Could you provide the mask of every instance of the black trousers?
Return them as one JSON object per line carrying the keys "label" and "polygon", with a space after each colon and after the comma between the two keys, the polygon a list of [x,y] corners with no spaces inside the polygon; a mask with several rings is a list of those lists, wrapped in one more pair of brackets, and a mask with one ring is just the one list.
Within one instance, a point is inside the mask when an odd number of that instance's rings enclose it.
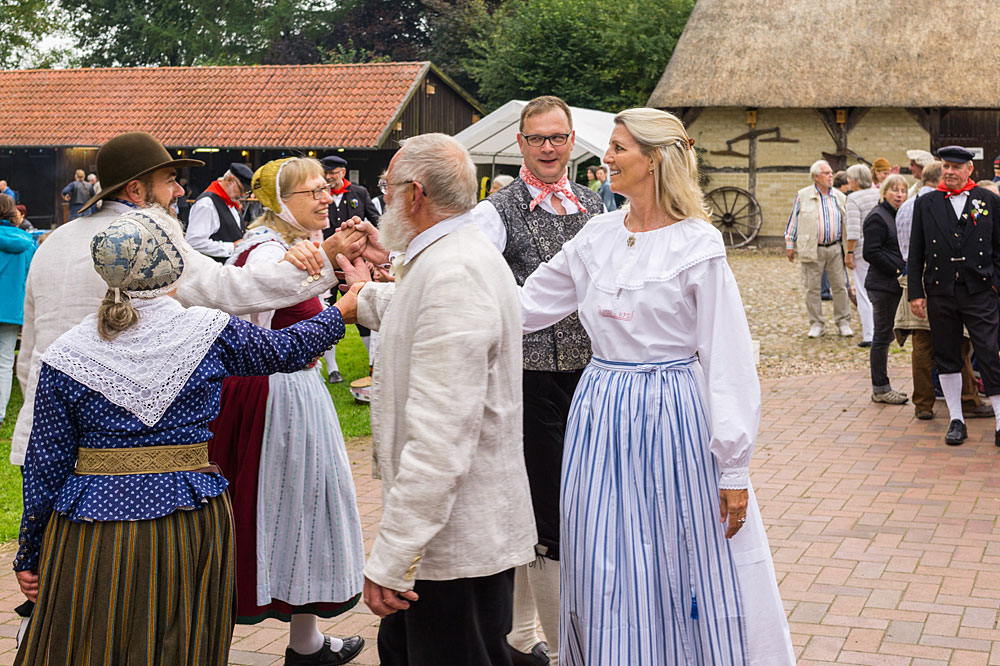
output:
{"label": "black trousers", "polygon": [[538,536],[539,554],[554,560],[559,560],[559,514],[561,467],[565,433],[571,401],[583,371],[561,372],[527,371],[523,372],[524,411],[523,416],[523,448]]}
{"label": "black trousers", "polygon": [[407,609],[382,618],[378,634],[378,650],[382,666],[511,666],[505,635],[511,631],[513,606],[513,568],[491,576],[440,581],[417,580],[414,589],[420,598]]}
{"label": "black trousers", "polygon": [[963,365],[962,351],[963,323],[968,332],[983,381],[985,394],[989,396],[1000,394],[1000,347],[998,343],[998,329],[1000,325],[1000,309],[997,295],[992,289],[970,294],[964,283],[957,283],[951,296],[935,295],[927,297],[927,312],[931,328],[931,335],[935,364],[940,374],[960,373]]}
{"label": "black trousers", "polygon": [[887,360],[890,344],[894,338],[893,327],[897,308],[903,291],[895,292],[868,290],[868,295],[873,307],[873,337],[870,349],[870,366],[872,387],[877,392],[881,393],[888,392],[891,387],[887,372]]}

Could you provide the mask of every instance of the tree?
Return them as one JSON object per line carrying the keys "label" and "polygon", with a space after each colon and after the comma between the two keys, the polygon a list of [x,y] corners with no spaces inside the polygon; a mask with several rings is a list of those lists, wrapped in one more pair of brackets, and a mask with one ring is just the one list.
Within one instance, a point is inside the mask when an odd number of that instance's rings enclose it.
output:
{"label": "tree", "polygon": [[493,13],[500,4],[500,0],[425,0],[428,43],[423,56],[430,60],[467,91],[475,97],[478,90],[478,84],[471,73],[476,55],[473,45],[486,37],[493,28]]}
{"label": "tree", "polygon": [[494,13],[492,30],[471,44],[477,58],[469,62],[469,71],[478,84],[480,99],[492,108],[514,99],[525,99],[544,94],[558,95],[573,105],[611,111],[644,104],[667,64],[693,5],[693,0],[589,0],[583,3],[572,0],[509,0]]}
{"label": "tree", "polygon": [[386,57],[393,61],[410,61],[420,59],[428,42],[425,23],[426,6],[423,0],[352,0],[343,6],[336,20],[330,23],[323,43],[324,51],[331,54],[353,52],[374,57]]}
{"label": "tree", "polygon": [[54,28],[54,21],[49,3],[45,0],[0,0],[0,34],[4,35],[0,41],[0,68],[15,68],[24,66],[27,60],[39,53],[38,42]]}

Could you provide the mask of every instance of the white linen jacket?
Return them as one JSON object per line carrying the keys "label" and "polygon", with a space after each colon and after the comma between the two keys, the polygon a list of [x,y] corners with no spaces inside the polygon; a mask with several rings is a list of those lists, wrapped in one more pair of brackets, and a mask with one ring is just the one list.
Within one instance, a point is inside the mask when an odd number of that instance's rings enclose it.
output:
{"label": "white linen jacket", "polygon": [[[475,224],[460,225],[470,212],[439,223],[416,237],[409,247],[404,268],[396,284],[368,284],[359,293],[358,322],[379,332],[372,392],[372,432],[382,478],[383,506],[382,520],[364,572],[375,583],[394,590],[412,590],[414,579],[445,580],[492,575],[533,560],[537,538],[522,448],[522,389],[521,308],[513,275],[501,255]],[[436,238],[413,256],[414,246],[433,237],[438,225],[457,229]]]}
{"label": "white linen jacket", "polygon": [[[54,340],[97,310],[107,290],[107,285],[94,269],[89,247],[93,237],[130,209],[123,204],[105,200],[102,207],[96,214],[77,218],[57,228],[41,245],[34,256],[27,279],[21,349],[17,359],[17,377],[24,396],[24,404],[19,412],[12,439],[10,463],[22,466],[33,421],[33,400],[42,354]],[[293,305],[329,289],[336,281],[332,267],[325,257],[326,275],[311,283],[306,280],[307,274],[286,262],[237,268],[226,266],[192,249],[179,224],[170,235],[184,256],[185,266],[175,297],[186,306],[197,305],[219,309],[231,314],[243,314],[270,310]]]}

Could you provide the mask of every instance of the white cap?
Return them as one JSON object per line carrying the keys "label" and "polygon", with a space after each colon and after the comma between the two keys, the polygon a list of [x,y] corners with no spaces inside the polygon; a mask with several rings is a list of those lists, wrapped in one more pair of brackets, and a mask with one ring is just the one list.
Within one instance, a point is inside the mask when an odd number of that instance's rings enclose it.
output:
{"label": "white cap", "polygon": [[913,150],[908,150],[906,153],[907,158],[915,162],[922,167],[926,166],[934,160],[933,156],[930,152],[923,150],[915,149]]}

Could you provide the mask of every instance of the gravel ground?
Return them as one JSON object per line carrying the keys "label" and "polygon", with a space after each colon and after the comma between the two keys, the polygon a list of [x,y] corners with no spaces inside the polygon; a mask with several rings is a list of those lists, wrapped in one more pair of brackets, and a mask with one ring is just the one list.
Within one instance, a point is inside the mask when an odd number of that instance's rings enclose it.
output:
{"label": "gravel ground", "polygon": [[[856,307],[852,305],[851,326],[855,333],[850,339],[838,336],[832,320],[833,306],[831,301],[823,301],[824,316],[827,322],[826,334],[817,339],[807,338],[809,325],[798,263],[789,263],[782,248],[730,249],[728,260],[741,290],[753,339],[760,342],[760,362],[758,368],[761,378],[770,378],[818,374],[865,369],[869,367],[868,348],[858,348],[861,326]],[[889,367],[909,372],[909,346],[901,348],[894,343],[890,349]]]}

